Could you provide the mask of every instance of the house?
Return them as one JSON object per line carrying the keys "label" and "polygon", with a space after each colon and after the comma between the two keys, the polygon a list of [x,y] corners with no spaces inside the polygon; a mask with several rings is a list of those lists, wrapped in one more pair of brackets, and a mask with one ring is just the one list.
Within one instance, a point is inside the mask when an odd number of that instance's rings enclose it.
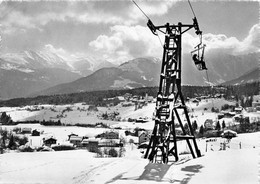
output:
{"label": "house", "polygon": [[150,140],[150,136],[148,132],[146,131],[140,131],[139,133],[138,131],[139,144],[141,144],[145,142],[148,142]]}
{"label": "house", "polygon": [[244,107],[239,106],[241,107],[235,107],[234,112],[235,110],[236,114],[240,114],[242,112],[243,108]]}
{"label": "house", "polygon": [[202,99],[207,99],[211,97],[209,96],[201,96],[197,98],[201,100]]}
{"label": "house", "polygon": [[83,139],[83,137],[77,136],[71,136],[69,140],[70,143],[77,147],[80,147],[81,145],[81,143]]}
{"label": "house", "polygon": [[206,121],[204,123],[205,130],[214,130],[213,120],[211,119],[206,119]]}
{"label": "house", "polygon": [[198,103],[201,102],[197,99],[193,99],[192,102],[194,103]]}
{"label": "house", "polygon": [[154,99],[153,96],[146,96],[145,99],[145,101],[150,103],[153,102]]}
{"label": "house", "polygon": [[98,108],[94,105],[89,105],[88,109],[86,110],[91,111],[98,111]]}
{"label": "house", "polygon": [[36,130],[33,130],[31,135],[34,136],[40,136],[40,132],[35,129]]}
{"label": "house", "polygon": [[43,138],[43,144],[47,146],[51,146],[52,144],[56,144],[57,141],[58,140],[52,137],[48,138],[45,138],[47,139]]}
{"label": "house", "polygon": [[220,135],[224,138],[230,139],[237,136],[237,133],[234,131],[230,130],[226,130]]}
{"label": "house", "polygon": [[31,128],[25,128],[27,127],[23,128],[22,127],[21,132],[23,134],[31,134],[32,130]]}
{"label": "house", "polygon": [[220,94],[218,93],[214,95],[214,98],[222,98],[223,96],[223,94]]}
{"label": "house", "polygon": [[236,113],[234,112],[229,112],[228,115],[230,117],[232,117],[236,115]]}
{"label": "house", "polygon": [[122,105],[122,107],[128,107],[134,105],[132,102],[124,102],[120,105]]}
{"label": "house", "polygon": [[133,97],[132,95],[132,100],[135,101],[139,100],[141,98],[139,96],[135,95]]}
{"label": "house", "polygon": [[221,114],[218,114],[218,119],[220,119],[224,118],[224,114],[223,113],[219,113]]}
{"label": "house", "polygon": [[81,147],[88,147],[89,143],[89,139],[88,138],[84,138],[84,136],[81,142]]}
{"label": "house", "polygon": [[117,96],[117,98],[120,102],[124,102],[125,100],[124,96]]}
{"label": "house", "polygon": [[68,140],[70,140],[70,137],[73,136],[79,136],[76,134],[72,133],[68,135]]}
{"label": "house", "polygon": [[126,101],[129,101],[132,96],[133,95],[129,93],[125,93],[123,96]]}
{"label": "house", "polygon": [[235,116],[236,114],[236,112],[222,111],[220,112],[223,113],[225,118],[231,118]]}
{"label": "house", "polygon": [[138,123],[144,123],[149,121],[147,117],[144,118],[140,117],[136,119],[135,122]]}

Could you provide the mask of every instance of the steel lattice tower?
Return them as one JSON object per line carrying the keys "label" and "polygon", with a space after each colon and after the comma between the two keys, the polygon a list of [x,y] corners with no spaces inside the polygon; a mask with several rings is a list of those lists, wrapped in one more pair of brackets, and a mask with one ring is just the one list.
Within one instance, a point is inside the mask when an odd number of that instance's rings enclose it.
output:
{"label": "steel lattice tower", "polygon": [[[178,23],[178,25],[171,25],[168,23],[162,26],[154,26],[150,20],[148,22],[148,26],[154,34],[158,36],[156,30],[165,34],[165,40],[163,48],[163,56],[162,61],[158,95],[157,96],[156,107],[155,124],[151,136],[149,144],[144,157],[149,159],[151,162],[160,163],[167,163],[171,161],[178,161],[179,157],[178,154],[177,141],[182,140],[186,140],[188,146],[193,158],[202,156],[198,148],[189,117],[188,112],[181,89],[181,79],[182,57],[182,34],[192,28],[195,28],[197,34],[202,34],[198,27],[196,18],[193,18],[194,23],[190,25],[183,25],[182,23]],[[188,125],[188,129],[184,127],[183,121],[180,115],[181,111],[184,115]],[[180,127],[182,133],[177,135],[176,132],[176,127],[177,123]]]}

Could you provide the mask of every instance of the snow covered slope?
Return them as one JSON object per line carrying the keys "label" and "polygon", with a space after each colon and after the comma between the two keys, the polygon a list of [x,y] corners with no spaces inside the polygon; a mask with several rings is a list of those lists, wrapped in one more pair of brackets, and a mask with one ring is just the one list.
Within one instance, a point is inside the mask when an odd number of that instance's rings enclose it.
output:
{"label": "snow covered slope", "polygon": [[185,159],[172,165],[154,164],[148,162],[148,160],[141,158],[140,152],[133,147],[128,146],[126,156],[122,158],[95,158],[95,154],[90,153],[84,150],[71,151],[49,152],[25,153],[12,153],[0,155],[1,163],[0,168],[1,184],[11,183],[22,184],[37,183],[54,184],[88,184],[86,183],[101,184],[109,183],[118,184],[158,184],[158,182],[164,184],[172,183],[183,184],[189,183],[190,184],[228,184],[232,183],[241,184],[255,184],[259,183],[259,168],[260,158],[259,156],[260,148],[222,151],[208,153],[202,157],[195,159]]}

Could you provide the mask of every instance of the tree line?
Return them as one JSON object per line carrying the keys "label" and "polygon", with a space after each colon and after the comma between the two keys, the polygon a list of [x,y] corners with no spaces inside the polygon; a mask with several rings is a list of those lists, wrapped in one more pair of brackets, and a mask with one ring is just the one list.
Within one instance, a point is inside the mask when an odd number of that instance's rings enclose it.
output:
{"label": "tree line", "polygon": [[[132,95],[143,96],[143,98],[146,94],[150,96],[156,97],[158,92],[158,87],[145,87],[143,88],[128,89],[118,90],[113,90],[95,91],[76,93],[66,94],[62,94],[46,96],[39,96],[31,98],[18,98],[2,101],[0,101],[0,107],[6,106],[9,107],[16,107],[28,105],[33,105],[48,104],[59,105],[77,103],[83,102],[87,104],[91,104],[97,106],[106,106],[109,102],[103,99],[108,98],[112,98],[117,96],[121,96],[127,93]],[[258,94],[260,89],[259,84],[260,82],[253,82],[255,83],[250,83],[242,85],[226,86],[218,86],[214,87],[206,86],[182,86],[182,92],[184,97],[192,98],[202,96],[214,96],[215,94],[222,93],[226,99],[235,97],[237,101],[244,96],[246,97]]]}

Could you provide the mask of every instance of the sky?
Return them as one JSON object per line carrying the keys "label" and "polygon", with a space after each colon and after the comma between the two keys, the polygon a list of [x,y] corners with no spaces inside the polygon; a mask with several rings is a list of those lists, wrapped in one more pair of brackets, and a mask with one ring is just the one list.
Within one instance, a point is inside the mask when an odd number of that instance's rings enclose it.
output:
{"label": "sky", "polygon": [[[69,59],[81,57],[91,57],[97,59],[105,60],[119,64],[135,58],[148,56],[161,58],[162,52],[162,47],[160,43],[164,41],[164,34],[159,34],[160,40],[157,36],[153,35],[146,25],[147,19],[131,0],[82,1],[75,1],[1,1],[0,8],[0,24],[1,44],[0,53],[4,53],[21,52],[27,50],[41,50],[46,49],[60,54]],[[259,2],[255,1],[198,1],[190,0],[199,24],[200,28],[203,32],[203,41],[207,46],[205,51],[213,51],[219,49],[225,49],[232,54],[244,54],[259,51],[259,36],[260,32],[259,17]],[[136,0],[136,2],[155,25],[163,25],[168,22],[171,24],[178,24],[179,21],[185,24],[192,24],[193,15],[187,0],[142,1]],[[193,29],[183,35],[183,52],[188,53],[200,42]]]}

